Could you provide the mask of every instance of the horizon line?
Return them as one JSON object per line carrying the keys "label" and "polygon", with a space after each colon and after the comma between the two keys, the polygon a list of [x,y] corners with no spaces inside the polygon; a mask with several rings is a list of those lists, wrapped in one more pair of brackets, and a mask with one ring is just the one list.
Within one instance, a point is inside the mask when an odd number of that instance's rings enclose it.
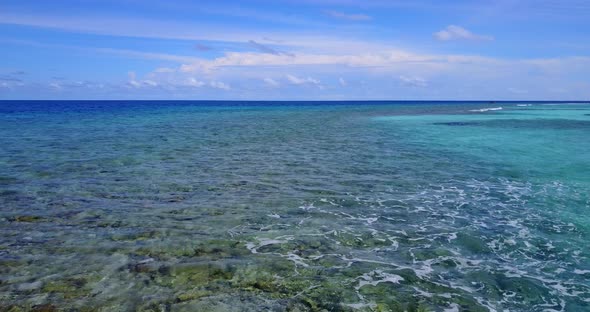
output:
{"label": "horizon line", "polygon": [[238,100],[234,99],[230,100],[211,99],[200,99],[196,100],[188,99],[0,99],[0,102],[112,102],[116,101],[135,102],[207,102],[476,102],[497,103],[530,102],[536,102],[541,103],[545,102],[574,103],[590,103],[590,100],[486,100],[447,100],[443,99],[439,100],[395,100],[389,99],[367,100],[354,99],[344,100]]}

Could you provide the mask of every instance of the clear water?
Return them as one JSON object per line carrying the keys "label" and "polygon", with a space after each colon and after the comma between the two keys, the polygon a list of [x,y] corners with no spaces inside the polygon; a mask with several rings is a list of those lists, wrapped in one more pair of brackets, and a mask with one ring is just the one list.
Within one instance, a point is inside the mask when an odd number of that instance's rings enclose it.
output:
{"label": "clear water", "polygon": [[167,102],[0,102],[0,310],[54,311],[428,311],[590,311],[590,105],[579,104],[515,103],[307,103]]}

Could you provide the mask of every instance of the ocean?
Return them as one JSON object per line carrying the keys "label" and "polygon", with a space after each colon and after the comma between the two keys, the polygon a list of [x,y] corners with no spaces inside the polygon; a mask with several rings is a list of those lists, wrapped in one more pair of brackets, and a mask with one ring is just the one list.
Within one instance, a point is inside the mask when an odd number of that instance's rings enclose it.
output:
{"label": "ocean", "polygon": [[0,109],[0,311],[530,311],[590,311],[590,104],[537,102],[327,102],[21,101],[2,101]]}

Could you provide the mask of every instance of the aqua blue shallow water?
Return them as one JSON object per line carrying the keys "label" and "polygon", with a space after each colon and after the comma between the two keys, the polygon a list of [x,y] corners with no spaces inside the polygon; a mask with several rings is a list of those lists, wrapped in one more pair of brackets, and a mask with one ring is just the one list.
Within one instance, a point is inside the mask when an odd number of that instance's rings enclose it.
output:
{"label": "aqua blue shallow water", "polygon": [[590,105],[578,103],[373,103],[131,102],[0,102],[0,310],[19,309],[126,311],[417,311],[590,311]]}

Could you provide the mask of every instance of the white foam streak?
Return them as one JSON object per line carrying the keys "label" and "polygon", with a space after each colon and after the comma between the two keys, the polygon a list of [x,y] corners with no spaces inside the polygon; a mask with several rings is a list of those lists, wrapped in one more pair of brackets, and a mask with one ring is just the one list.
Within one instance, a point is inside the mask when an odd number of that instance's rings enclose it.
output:
{"label": "white foam streak", "polygon": [[502,107],[496,107],[492,108],[485,108],[481,109],[469,110],[471,112],[481,112],[496,111],[501,110],[504,108]]}
{"label": "white foam streak", "polygon": [[389,283],[398,284],[405,279],[398,275],[384,272],[381,270],[376,270],[366,273],[359,277],[360,280],[356,290],[358,290],[364,286],[368,285],[375,286],[381,283]]}

